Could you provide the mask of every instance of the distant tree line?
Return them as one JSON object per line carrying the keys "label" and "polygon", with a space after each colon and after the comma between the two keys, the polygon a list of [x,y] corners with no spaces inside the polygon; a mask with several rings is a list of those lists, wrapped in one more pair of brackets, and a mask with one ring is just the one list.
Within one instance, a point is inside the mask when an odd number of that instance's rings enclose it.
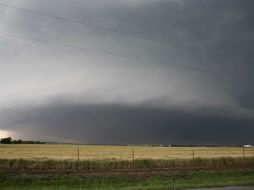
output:
{"label": "distant tree line", "polygon": [[10,137],[6,137],[8,138],[1,138],[0,143],[1,144],[45,144],[45,142],[37,141],[25,141],[18,139],[20,140],[12,140],[12,138]]}
{"label": "distant tree line", "polygon": [[3,144],[22,144],[23,141],[21,140],[12,140],[12,138],[10,137],[6,137],[8,138],[1,138],[0,143]]}

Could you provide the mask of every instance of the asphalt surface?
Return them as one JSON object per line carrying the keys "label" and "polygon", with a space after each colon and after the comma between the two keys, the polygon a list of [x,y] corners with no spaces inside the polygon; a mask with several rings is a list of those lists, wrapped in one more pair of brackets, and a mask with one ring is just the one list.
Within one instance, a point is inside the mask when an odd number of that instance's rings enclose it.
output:
{"label": "asphalt surface", "polygon": [[196,189],[194,190],[254,190],[254,187],[227,187],[223,188],[210,188]]}

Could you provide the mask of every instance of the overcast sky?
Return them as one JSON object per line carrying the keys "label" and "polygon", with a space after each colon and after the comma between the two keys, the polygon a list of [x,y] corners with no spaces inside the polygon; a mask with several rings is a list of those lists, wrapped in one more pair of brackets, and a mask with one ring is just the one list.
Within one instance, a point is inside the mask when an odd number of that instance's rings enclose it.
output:
{"label": "overcast sky", "polygon": [[254,77],[254,0],[106,0],[0,0],[0,136],[11,135],[16,138],[47,141],[94,143],[153,143],[186,144],[254,144]]}

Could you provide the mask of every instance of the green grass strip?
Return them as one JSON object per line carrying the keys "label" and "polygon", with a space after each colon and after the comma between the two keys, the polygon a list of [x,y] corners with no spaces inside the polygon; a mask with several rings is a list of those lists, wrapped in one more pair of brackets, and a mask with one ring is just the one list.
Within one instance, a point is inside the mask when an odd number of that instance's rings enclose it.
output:
{"label": "green grass strip", "polygon": [[183,176],[162,176],[140,177],[85,177],[87,178],[61,176],[61,175],[53,177],[39,177],[33,178],[25,176],[13,177],[2,174],[0,176],[0,189],[3,190],[92,190],[90,189],[97,190],[143,190],[179,190],[189,188],[217,187],[232,186],[254,186],[254,172],[235,172],[231,171],[225,172],[213,172],[195,172],[187,174]]}

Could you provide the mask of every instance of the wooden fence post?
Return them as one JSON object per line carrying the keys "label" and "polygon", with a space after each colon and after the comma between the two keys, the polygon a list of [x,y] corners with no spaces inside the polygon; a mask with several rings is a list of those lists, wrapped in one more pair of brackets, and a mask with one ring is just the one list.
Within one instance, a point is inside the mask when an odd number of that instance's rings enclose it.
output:
{"label": "wooden fence post", "polygon": [[244,160],[245,158],[245,151],[244,146],[242,150],[243,158]]}
{"label": "wooden fence post", "polygon": [[132,166],[134,169],[134,159],[135,161],[134,154],[134,149],[132,149]]}
{"label": "wooden fence post", "polygon": [[192,153],[192,165],[194,170],[195,168],[195,162],[194,157],[195,159],[195,152],[193,148]]}
{"label": "wooden fence post", "polygon": [[80,157],[79,146],[78,148],[77,152],[78,150],[77,154],[78,168],[79,171],[80,163]]}

